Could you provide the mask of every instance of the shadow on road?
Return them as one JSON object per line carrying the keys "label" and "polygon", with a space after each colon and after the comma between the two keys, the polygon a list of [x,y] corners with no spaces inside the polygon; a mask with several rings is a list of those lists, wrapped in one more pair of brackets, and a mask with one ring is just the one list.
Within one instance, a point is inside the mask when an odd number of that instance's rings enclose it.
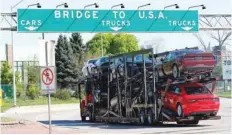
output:
{"label": "shadow on road", "polygon": [[[147,128],[178,128],[183,127],[181,128],[190,127],[207,127],[211,125],[186,125],[168,124],[159,124],[153,125],[147,126],[149,125],[143,125],[127,123],[113,123],[93,122],[95,123],[89,122],[83,122],[80,120],[54,120],[53,122],[52,120],[52,125],[58,127],[64,127],[76,129],[80,129],[86,127],[91,127],[103,129],[124,129]],[[48,125],[50,123],[47,121],[38,121],[41,122],[43,124],[44,124]]]}

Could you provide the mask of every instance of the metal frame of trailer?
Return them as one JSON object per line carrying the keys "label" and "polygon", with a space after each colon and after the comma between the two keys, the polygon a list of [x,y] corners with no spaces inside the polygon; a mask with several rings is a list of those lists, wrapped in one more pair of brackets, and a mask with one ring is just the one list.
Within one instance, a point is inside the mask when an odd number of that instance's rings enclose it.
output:
{"label": "metal frame of trailer", "polygon": [[[153,49],[147,49],[143,50],[121,54],[114,56],[109,57],[109,62],[107,66],[107,72],[100,74],[96,74],[83,79],[80,83],[81,84],[85,83],[89,85],[87,89],[91,92],[92,95],[95,95],[97,89],[104,89],[107,84],[107,89],[105,89],[105,93],[99,93],[104,94],[107,104],[105,107],[100,106],[105,102],[95,103],[96,99],[92,96],[93,103],[88,104],[87,111],[85,116],[90,117],[90,121],[118,122],[138,123],[143,124],[153,124],[157,122],[172,121],[186,121],[196,119],[202,120],[207,119],[219,119],[222,117],[218,116],[195,118],[194,116],[181,118],[177,117],[173,113],[168,110],[164,111],[161,104],[157,101],[161,99],[160,94],[156,88],[163,87],[167,86],[167,81],[157,82],[156,84],[154,71],[155,67],[154,56]],[[111,67],[112,62],[115,64],[115,60],[119,58],[123,58],[124,70],[123,69],[124,75],[120,77],[116,74],[116,78],[113,78]],[[127,58],[131,56],[135,56],[138,55],[142,55],[142,66],[139,73],[135,74],[132,74],[133,67],[134,63],[134,57],[132,57],[132,63],[127,63]],[[147,54],[152,58],[152,70],[149,72],[145,62],[144,55]],[[140,92],[139,97],[131,97],[134,89],[134,82],[138,82],[141,86],[138,91]],[[215,78],[199,79],[198,82],[202,83],[206,83],[215,80]],[[117,112],[112,107],[111,100],[114,98],[116,102]],[[184,83],[186,78],[181,78],[174,81],[174,83]],[[136,99],[143,98],[140,103],[133,102],[132,98]],[[101,110],[105,110],[104,113],[98,114],[96,109]],[[133,64],[129,69],[127,64]],[[102,79],[103,75],[105,77],[104,80]],[[186,80],[189,81],[194,81],[192,80]],[[80,85],[79,86],[80,91]]]}
{"label": "metal frame of trailer", "polygon": [[[89,116],[93,120],[101,121],[126,122],[140,122],[145,123],[148,110],[151,114],[149,115],[150,123],[152,123],[158,120],[157,99],[155,95],[156,91],[155,84],[154,66],[152,66],[152,74],[148,74],[146,64],[144,59],[144,55],[148,54],[147,56],[153,53],[153,49],[147,49],[128,53],[121,54],[114,56],[109,56],[108,70],[107,79],[107,103],[106,112],[100,115],[95,112],[97,106],[94,102],[90,107],[93,112],[89,112]],[[133,65],[128,69],[127,64],[127,57],[135,56],[138,55],[142,55],[142,67],[140,68],[140,72],[132,76]],[[124,70],[124,76],[120,78],[117,74],[115,79],[112,78],[112,73],[110,68],[110,64],[112,64],[118,58],[123,58]],[[102,75],[97,75],[86,78],[81,82],[92,82],[90,83],[92,90],[92,95],[96,94],[95,93],[95,88],[97,87],[101,89],[101,86],[95,86],[103,82],[101,81],[103,73]],[[132,101],[132,94],[134,85],[132,83],[137,81],[141,86],[139,90],[138,89],[139,93],[143,93],[142,97],[133,97],[134,98],[143,98],[140,103],[136,103]],[[111,106],[112,94],[117,93],[113,96],[117,95],[117,105],[118,111],[114,111]],[[149,92],[151,92],[150,101],[148,99],[148,88],[149,86]],[[134,57],[132,57],[132,65],[134,64]],[[152,65],[154,65],[154,59],[152,59]],[[112,89],[112,85],[115,85],[114,89]],[[95,103],[94,95],[92,99]],[[125,102],[123,107],[122,102]],[[130,78],[128,75],[126,74],[130,74]],[[106,85],[105,81],[103,85]],[[139,78],[141,80],[136,80]]]}

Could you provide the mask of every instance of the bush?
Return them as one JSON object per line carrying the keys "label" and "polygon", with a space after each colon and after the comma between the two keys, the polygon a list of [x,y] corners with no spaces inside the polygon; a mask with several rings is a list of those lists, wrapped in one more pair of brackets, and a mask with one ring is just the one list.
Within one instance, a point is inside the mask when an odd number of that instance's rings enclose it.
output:
{"label": "bush", "polygon": [[26,94],[29,98],[34,99],[38,97],[40,92],[40,90],[38,86],[34,85],[29,85],[27,89]]}
{"label": "bush", "polygon": [[23,85],[21,84],[16,84],[16,91],[17,97],[21,97],[23,93]]}
{"label": "bush", "polygon": [[66,90],[57,90],[55,94],[54,95],[55,98],[62,100],[67,100],[71,99],[71,97],[70,93]]}

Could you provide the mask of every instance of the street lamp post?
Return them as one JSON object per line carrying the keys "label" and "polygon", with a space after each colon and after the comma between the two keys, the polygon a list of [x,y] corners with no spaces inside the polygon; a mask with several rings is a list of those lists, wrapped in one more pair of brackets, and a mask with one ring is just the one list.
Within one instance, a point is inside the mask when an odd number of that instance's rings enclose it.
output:
{"label": "street lamp post", "polygon": [[189,7],[188,10],[192,8],[201,7],[203,8],[201,9],[206,9],[206,7],[202,4],[203,5],[199,5],[191,6]]}
{"label": "street lamp post", "polygon": [[[101,37],[101,54],[102,58],[104,54],[103,47],[103,42],[102,33],[100,33]],[[114,7],[120,6],[121,8],[125,8],[124,4],[118,4],[111,7],[112,10]]]}
{"label": "street lamp post", "polygon": [[[96,3],[92,3],[94,4],[90,4],[85,6],[84,7],[85,10],[87,7],[94,6],[95,8],[99,8],[99,5]],[[101,39],[101,56],[103,56],[103,48],[102,45],[103,47],[102,43],[103,45],[102,37],[102,33],[100,33]]]}
{"label": "street lamp post", "polygon": [[142,5],[137,8],[138,9],[139,9],[146,6],[150,6],[151,4],[149,2],[148,4]]}
{"label": "street lamp post", "polygon": [[177,4],[173,4],[171,5],[166,6],[165,5],[164,10],[167,8],[171,7],[175,7],[177,10],[179,7],[179,5]]}
{"label": "street lamp post", "polygon": [[[16,85],[15,78],[14,63],[14,58],[13,43],[13,34],[12,28],[11,30],[11,38],[12,52],[12,65],[13,79],[13,91],[14,105],[12,106],[17,106],[16,101]],[[12,6],[11,7],[11,14],[13,10],[16,6],[17,6],[22,2],[24,1],[22,0],[20,1],[14,5]],[[11,16],[11,28],[13,27],[12,21],[13,23],[13,19]]]}
{"label": "street lamp post", "polygon": [[[173,4],[171,5],[165,6],[163,10],[167,9],[165,8],[175,7],[177,10],[179,7],[179,5],[177,4]],[[155,19],[152,23],[147,30],[148,32],[150,30],[153,25],[158,19]],[[162,12],[163,12],[163,11],[162,10]]]}
{"label": "street lamp post", "polygon": [[[68,8],[68,4],[67,3],[63,3],[58,5],[55,7],[57,8],[61,6],[64,6],[64,8]],[[45,38],[44,33],[42,33],[42,38],[44,41]],[[49,16],[50,16],[50,15],[49,14]]]}

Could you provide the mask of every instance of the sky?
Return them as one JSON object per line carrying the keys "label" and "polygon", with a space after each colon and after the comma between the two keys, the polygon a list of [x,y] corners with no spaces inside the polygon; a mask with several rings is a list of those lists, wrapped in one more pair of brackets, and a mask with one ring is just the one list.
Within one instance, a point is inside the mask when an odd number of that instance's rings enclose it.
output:
{"label": "sky", "polygon": [[[190,6],[202,4],[206,5],[206,9],[204,10],[199,9],[199,14],[231,14],[232,4],[231,0],[115,0],[54,0],[25,0],[17,6],[13,11],[16,12],[18,8],[26,8],[27,5],[34,4],[39,2],[42,6],[42,8],[49,9],[53,8],[57,5],[62,3],[67,2],[69,6],[69,9],[82,9],[86,5],[94,3],[98,3],[100,9],[109,9],[113,5],[122,3],[125,5],[125,9],[137,9],[137,7],[144,4],[151,3],[151,7],[150,5],[143,9],[150,10],[160,10],[164,7],[168,5],[174,4],[178,4],[181,10],[186,10]],[[146,45],[158,42],[161,44],[160,51],[170,50],[182,48],[186,47],[190,47],[199,46],[200,44],[196,37],[191,33],[131,33],[135,35],[139,42],[139,45]],[[41,33],[21,33],[13,32],[14,56],[15,60],[32,60],[35,53],[38,57],[39,49],[39,39],[41,39],[42,35]],[[11,31],[1,31],[0,36],[0,60],[5,60],[5,44],[11,44]],[[5,13],[10,13],[10,7],[21,0],[0,0],[0,12]],[[210,42],[212,47],[218,43],[209,36],[208,32],[200,31],[199,33],[203,38],[206,43]],[[45,33],[45,40],[57,40],[57,38],[60,33]],[[81,33],[81,34],[85,43],[93,37],[94,33]],[[70,36],[70,33],[61,33],[69,36]]]}

